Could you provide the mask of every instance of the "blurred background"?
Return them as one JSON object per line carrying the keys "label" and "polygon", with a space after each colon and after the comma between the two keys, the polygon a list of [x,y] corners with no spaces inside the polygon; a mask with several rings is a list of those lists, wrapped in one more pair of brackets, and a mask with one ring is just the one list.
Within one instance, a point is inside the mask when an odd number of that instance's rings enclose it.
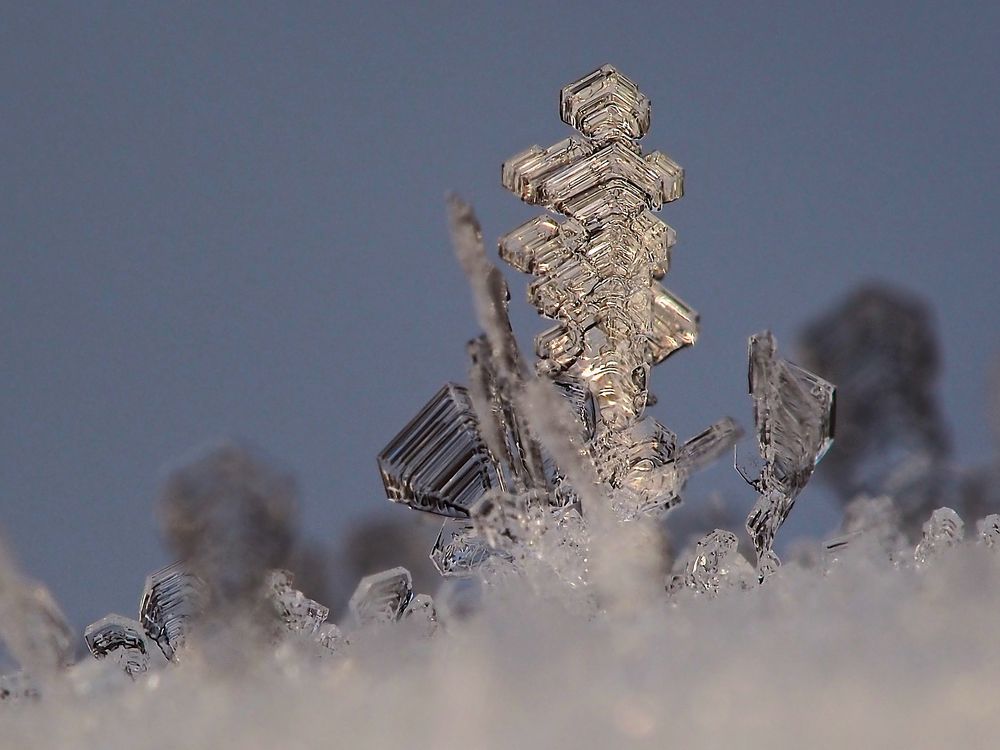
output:
{"label": "blurred background", "polygon": [[[538,212],[500,188],[500,163],[531,144],[548,145],[569,133],[557,112],[559,87],[609,62],[634,79],[654,103],[647,148],[665,150],[686,168],[686,196],[660,214],[680,235],[667,285],[701,313],[701,340],[653,371],[654,415],[686,438],[725,414],[751,426],[745,369],[747,335],[771,327],[784,354],[794,357],[797,334],[861,283],[880,279],[930,302],[943,365],[936,392],[959,464],[988,463],[996,452],[985,409],[991,364],[1000,347],[997,313],[1000,161],[1000,7],[995,4],[850,3],[552,4],[537,2],[496,4],[193,3],[8,3],[0,21],[0,76],[2,80],[0,244],[3,366],[0,370],[0,527],[27,572],[47,582],[73,622],[80,627],[112,610],[134,616],[144,576],[172,559],[160,541],[154,506],[169,471],[221,437],[248,440],[298,479],[302,537],[322,594],[340,601],[361,572],[425,554],[437,526],[385,501],[374,457],[444,381],[466,379],[465,341],[478,333],[466,284],[449,248],[442,196],[454,189],[475,204],[489,242]],[[837,527],[840,511],[816,482],[803,493],[781,539],[825,535]],[[719,497],[748,510],[754,495],[724,461],[689,485],[689,506]],[[524,344],[546,325],[523,301],[527,279],[509,269],[514,323]]]}

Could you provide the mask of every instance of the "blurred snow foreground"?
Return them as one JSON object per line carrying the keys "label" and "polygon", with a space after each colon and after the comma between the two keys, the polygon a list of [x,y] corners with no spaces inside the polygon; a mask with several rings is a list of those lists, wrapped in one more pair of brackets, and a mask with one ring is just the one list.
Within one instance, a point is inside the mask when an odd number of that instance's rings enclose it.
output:
{"label": "blurred snow foreground", "polygon": [[227,444],[174,473],[158,508],[177,563],[149,575],[134,617],[112,614],[85,629],[90,656],[77,663],[73,636],[47,588],[24,577],[0,549],[0,636],[22,670],[0,677],[0,747],[479,747],[812,747],[992,747],[1000,649],[991,627],[1000,615],[1000,515],[986,515],[968,535],[956,509],[994,509],[989,470],[964,478],[949,475],[929,388],[934,360],[922,318],[888,292],[870,290],[807,334],[803,359],[819,372],[843,379],[852,399],[844,414],[852,443],[838,458],[834,482],[846,502],[842,533],[824,543],[803,544],[783,565],[773,550],[774,538],[834,438],[835,388],[826,379],[779,356],[769,331],[749,338],[749,385],[754,421],[752,445],[737,447],[737,468],[758,495],[745,523],[752,560],[743,555],[735,529],[717,529],[669,550],[662,533],[690,475],[733,449],[743,430],[726,417],[684,442],[646,414],[650,368],[697,340],[698,314],[662,285],[676,233],[651,213],[683,194],[683,170],[660,151],[644,155],[638,143],[649,127],[649,102],[629,79],[607,66],[562,89],[561,116],[580,133],[546,149],[533,147],[505,162],[502,182],[520,198],[551,210],[500,239],[500,256],[534,277],[528,299],[557,325],[537,336],[534,372],[526,366],[509,326],[507,283],[487,257],[472,209],[454,198],[448,206],[458,257],[470,280],[483,335],[469,343],[470,384],[444,386],[377,458],[389,500],[444,518],[430,557],[445,581],[434,597],[414,591],[410,573],[401,566],[361,579],[344,618],[334,625],[328,607],[305,596],[285,566],[294,544],[294,482],[240,446]]}

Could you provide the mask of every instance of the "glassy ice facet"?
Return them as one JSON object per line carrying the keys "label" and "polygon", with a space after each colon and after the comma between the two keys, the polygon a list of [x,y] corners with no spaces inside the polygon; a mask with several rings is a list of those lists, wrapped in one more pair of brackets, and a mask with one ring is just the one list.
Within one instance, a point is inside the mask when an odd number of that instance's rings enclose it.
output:
{"label": "glassy ice facet", "polygon": [[423,635],[430,635],[434,633],[438,625],[437,613],[432,597],[425,594],[418,594],[411,599],[402,615],[401,620],[405,623],[415,628]]}
{"label": "glassy ice facet", "polygon": [[650,106],[648,98],[640,92],[635,83],[608,64],[587,76],[563,88],[560,95],[560,111],[563,121],[575,128],[585,135],[596,140],[621,139],[637,139],[646,134],[650,124]]}
{"label": "glassy ice facet", "polygon": [[272,604],[280,621],[292,632],[315,635],[330,613],[328,608],[309,598],[293,587],[293,574],[286,570],[279,569],[270,571],[267,582],[267,590]]}
{"label": "glassy ice facet", "polygon": [[934,511],[929,519],[923,526],[923,537],[914,550],[914,558],[918,564],[926,564],[947,549],[956,545],[964,538],[964,523],[959,515],[951,508],[943,507]]}
{"label": "glassy ice facet", "polygon": [[698,331],[698,314],[681,300],[654,281],[652,288],[652,296],[653,312],[651,338],[651,356],[654,364],[659,363],[678,350],[692,345],[697,341]]}
{"label": "glassy ice facet", "polygon": [[434,544],[430,556],[432,562],[439,573],[445,577],[462,577],[472,575],[479,566],[494,552],[478,534],[471,523],[462,519],[447,519],[443,524]]}
{"label": "glassy ice facet", "polygon": [[697,543],[694,554],[685,567],[683,573],[671,580],[673,589],[686,588],[701,594],[715,594],[725,587],[746,587],[752,584],[755,577],[753,569],[738,551],[738,539],[732,532],[716,529],[705,536]]}
{"label": "glassy ice facet", "polygon": [[87,646],[93,656],[98,659],[110,657],[116,660],[130,678],[147,670],[149,659],[146,640],[139,622],[116,614],[111,614],[88,626],[85,631],[84,635]]}
{"label": "glassy ice facet", "polygon": [[316,636],[317,642],[324,648],[331,652],[335,653],[341,651],[345,646],[347,642],[338,626],[332,623],[324,622],[318,629]]}
{"label": "glassy ice facet", "polygon": [[412,581],[409,571],[401,566],[362,578],[349,602],[349,608],[359,625],[394,622],[400,619],[413,596]]}
{"label": "glassy ice facet", "polygon": [[1000,548],[1000,515],[996,514],[990,514],[978,522],[977,529],[980,542],[991,548]]}
{"label": "glassy ice facet", "polygon": [[189,571],[203,581],[211,595],[214,608],[255,605],[268,571],[285,564],[291,548],[296,507],[296,485],[291,475],[276,470],[249,448],[235,444],[224,444],[176,471],[168,478],[160,503],[167,541]]}
{"label": "glassy ice facet", "polygon": [[167,659],[176,660],[178,651],[182,648],[195,619],[202,613],[207,601],[207,592],[202,580],[185,569],[181,563],[174,563],[147,576],[140,604],[140,622],[148,637],[157,644]]}
{"label": "glassy ice facet", "polygon": [[453,517],[467,516],[469,506],[486,491],[499,485],[499,469],[479,434],[475,412],[465,388],[448,383],[379,455],[378,463],[389,500],[406,504],[415,509]]}
{"label": "glassy ice facet", "polygon": [[776,343],[771,333],[766,331],[749,338],[749,383],[756,425],[758,450],[762,460],[762,470],[757,477],[746,477],[760,494],[747,519],[747,526],[758,554],[758,568],[766,557],[769,566],[776,566],[777,559],[772,550],[774,536],[792,508],[796,498],[811,477],[817,463],[823,456],[833,440],[835,393],[834,386],[810,372],[778,357]]}

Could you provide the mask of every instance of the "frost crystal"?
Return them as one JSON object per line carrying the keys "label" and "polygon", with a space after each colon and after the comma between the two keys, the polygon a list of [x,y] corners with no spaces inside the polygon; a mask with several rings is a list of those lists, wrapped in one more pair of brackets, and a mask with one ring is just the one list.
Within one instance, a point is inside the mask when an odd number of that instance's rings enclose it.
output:
{"label": "frost crystal", "polygon": [[270,600],[279,619],[290,632],[315,635],[330,613],[328,608],[310,599],[292,586],[293,574],[286,570],[273,570],[268,575],[267,589]]}
{"label": "frost crystal", "polygon": [[413,595],[411,574],[404,568],[398,567],[362,578],[349,602],[350,611],[359,625],[394,622],[401,618]]}
{"label": "frost crystal", "polygon": [[174,563],[147,576],[140,604],[140,620],[147,636],[157,644],[167,659],[176,660],[178,651],[183,647],[194,620],[203,612],[207,599],[205,586],[199,578],[186,570],[180,563]]}
{"label": "frost crystal", "polygon": [[110,656],[114,658],[125,672],[132,677],[147,670],[149,659],[145,637],[139,622],[116,614],[111,614],[88,626],[85,631],[84,635],[87,646],[93,656],[99,660]]}
{"label": "frost crystal", "polygon": [[673,575],[668,584],[668,591],[674,592],[685,588],[700,594],[717,594],[723,587],[745,588],[751,585],[755,578],[753,569],[743,556],[737,551],[738,543],[737,537],[732,532],[716,529],[698,541],[693,555],[681,573]]}
{"label": "frost crystal", "polygon": [[755,474],[738,465],[741,475],[760,493],[747,519],[747,527],[756,548],[759,574],[763,578],[780,563],[772,548],[775,535],[793,507],[796,498],[811,477],[816,465],[826,452],[833,440],[835,396],[834,386],[812,373],[777,356],[776,341],[768,330],[749,338],[749,388],[753,403],[758,449],[763,464]]}
{"label": "frost crystal", "polygon": [[977,527],[980,541],[987,546],[991,548],[1000,548],[1000,515],[996,514],[990,514],[978,522]]}
{"label": "frost crystal", "polygon": [[917,563],[924,565],[944,551],[960,543],[964,537],[964,523],[958,514],[951,508],[943,507],[934,511],[929,519],[923,526],[923,537],[914,550],[914,558]]}

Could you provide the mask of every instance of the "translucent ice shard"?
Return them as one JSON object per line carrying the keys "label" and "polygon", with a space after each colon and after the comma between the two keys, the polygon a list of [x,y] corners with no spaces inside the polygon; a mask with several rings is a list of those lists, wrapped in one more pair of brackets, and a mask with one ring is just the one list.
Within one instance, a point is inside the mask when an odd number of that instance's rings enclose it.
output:
{"label": "translucent ice shard", "polygon": [[914,550],[914,560],[921,565],[926,564],[949,548],[954,546],[961,542],[964,536],[964,524],[960,516],[951,508],[943,507],[934,511],[929,519],[923,526],[923,537]]}
{"label": "translucent ice shard", "polygon": [[418,594],[411,599],[401,617],[402,621],[415,629],[423,635],[432,635],[436,630],[438,625],[437,612],[432,597],[425,594]]}
{"label": "translucent ice shard", "polygon": [[947,456],[949,452],[946,426],[940,412],[935,391],[939,368],[938,344],[928,306],[905,292],[885,286],[865,286],[847,297],[842,304],[808,326],[803,334],[800,348],[803,363],[823,377],[836,383],[841,394],[837,421],[838,445],[831,453],[821,478],[830,483],[845,504],[860,494],[892,496],[901,514],[904,527],[913,537],[919,534],[920,525],[932,509],[948,498]]}
{"label": "translucent ice shard", "polygon": [[316,634],[316,639],[319,644],[328,651],[332,653],[341,652],[347,643],[346,639],[337,625],[328,622],[322,624],[319,628]]}
{"label": "translucent ice shard", "polygon": [[995,549],[1000,548],[1000,515],[996,514],[990,514],[978,522],[977,529],[981,543],[991,548]]}
{"label": "translucent ice shard", "polygon": [[147,576],[140,604],[140,622],[148,637],[157,644],[167,659],[176,660],[178,652],[184,645],[187,636],[197,617],[203,612],[207,599],[207,591],[202,581],[179,563],[174,563]]}
{"label": "translucent ice shard", "polygon": [[400,619],[413,596],[411,574],[404,568],[398,567],[362,578],[349,602],[349,608],[357,623],[361,625],[394,622]]}
{"label": "translucent ice shard", "polygon": [[8,652],[33,679],[43,680],[73,662],[73,634],[61,609],[45,586],[22,575],[4,547],[0,544],[0,637],[7,647]]}
{"label": "translucent ice shard", "polygon": [[378,462],[385,489],[390,500],[406,504],[415,509],[453,517],[467,516],[469,506],[485,492],[494,487],[501,486],[500,471],[495,459],[488,450],[479,432],[476,415],[465,388],[447,383],[379,455]]}
{"label": "translucent ice shard", "polygon": [[752,584],[755,578],[753,569],[738,551],[738,539],[732,532],[716,529],[702,538],[697,544],[693,555],[684,568],[682,572],[672,577],[667,589],[673,591],[684,588],[700,594],[717,594],[723,587],[746,587]]}
{"label": "translucent ice shard", "polygon": [[758,554],[758,568],[762,573],[777,566],[778,560],[772,549],[775,534],[793,507],[796,498],[811,477],[816,465],[829,448],[834,435],[835,387],[816,375],[777,356],[776,342],[770,332],[766,331],[749,338],[749,384],[757,433],[757,445],[762,464],[756,477],[742,470],[744,478],[760,493],[747,519],[747,526]]}
{"label": "translucent ice shard", "polygon": [[443,524],[430,553],[431,560],[438,572],[445,577],[462,577],[472,575],[479,566],[491,556],[494,552],[476,532],[474,527],[470,522],[457,519],[447,519]]}
{"label": "translucent ice shard", "polygon": [[287,561],[294,535],[293,526],[296,509],[296,486],[291,476],[273,468],[245,446],[225,444],[176,471],[168,479],[159,504],[168,543],[190,571],[204,582],[212,598],[213,610],[237,606],[254,606],[269,570],[280,567]]}
{"label": "translucent ice shard", "polygon": [[147,670],[149,659],[146,640],[139,622],[116,614],[111,614],[88,626],[84,635],[87,646],[93,656],[98,659],[112,657],[131,678]]}
{"label": "translucent ice shard", "polygon": [[650,104],[648,98],[640,92],[636,84],[608,64],[581,79],[564,87],[560,95],[560,110],[563,121],[574,127],[585,135],[596,140],[617,139],[639,139],[647,132],[650,124]]}
{"label": "translucent ice shard", "polygon": [[330,613],[328,608],[309,598],[293,587],[293,575],[287,570],[278,569],[268,573],[267,590],[270,600],[279,619],[291,632],[315,635]]}

